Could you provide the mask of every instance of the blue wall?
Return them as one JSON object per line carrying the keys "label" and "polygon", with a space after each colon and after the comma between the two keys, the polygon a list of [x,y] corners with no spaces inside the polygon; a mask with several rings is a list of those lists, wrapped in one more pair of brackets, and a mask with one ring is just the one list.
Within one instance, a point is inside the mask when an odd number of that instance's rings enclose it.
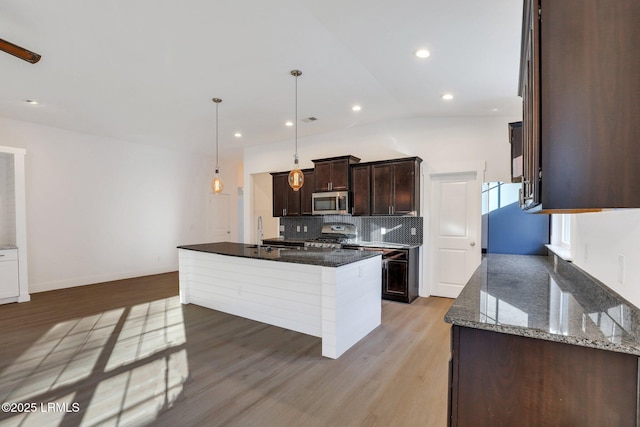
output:
{"label": "blue wall", "polygon": [[544,245],[549,243],[549,214],[532,214],[521,211],[517,202],[488,213],[488,253],[539,255],[546,255],[547,251]]}

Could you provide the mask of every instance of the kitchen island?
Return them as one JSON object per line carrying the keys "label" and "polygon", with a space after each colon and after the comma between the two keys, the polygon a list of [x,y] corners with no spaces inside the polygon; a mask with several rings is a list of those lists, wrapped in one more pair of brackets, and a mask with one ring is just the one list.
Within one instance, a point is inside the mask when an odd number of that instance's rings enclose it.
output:
{"label": "kitchen island", "polygon": [[322,338],[322,356],[336,359],[381,323],[381,254],[372,252],[337,249],[276,248],[227,242],[179,246],[179,265],[180,299],[183,304],[190,303]]}
{"label": "kitchen island", "polygon": [[529,256],[488,254],[445,316],[445,321],[452,323],[449,404],[451,426],[537,425],[624,426],[638,426],[638,357],[640,353],[640,310],[574,265],[555,256]]}

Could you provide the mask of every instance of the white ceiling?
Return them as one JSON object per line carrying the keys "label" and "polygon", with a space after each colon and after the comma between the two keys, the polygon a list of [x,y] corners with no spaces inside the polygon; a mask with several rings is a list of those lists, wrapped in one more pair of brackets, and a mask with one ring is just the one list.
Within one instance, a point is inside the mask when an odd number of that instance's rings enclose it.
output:
{"label": "white ceiling", "polygon": [[[0,5],[0,37],[43,55],[41,61],[34,65],[0,52],[0,116],[130,141],[210,154],[215,153],[215,107],[210,98],[223,98],[219,108],[220,155],[237,153],[241,147],[293,139],[293,129],[283,124],[294,117],[294,78],[288,73],[295,68],[304,72],[298,81],[298,118],[317,116],[318,122],[298,124],[299,137],[397,118],[440,116],[519,116],[522,104],[517,92],[522,1],[509,0],[163,0],[1,0]],[[419,47],[429,48],[431,57],[421,60],[412,54]],[[450,91],[456,99],[445,103],[440,96]],[[28,98],[41,102],[36,107],[23,102]],[[351,111],[352,104],[363,105],[359,113]],[[236,131],[242,132],[242,139],[233,138]]]}

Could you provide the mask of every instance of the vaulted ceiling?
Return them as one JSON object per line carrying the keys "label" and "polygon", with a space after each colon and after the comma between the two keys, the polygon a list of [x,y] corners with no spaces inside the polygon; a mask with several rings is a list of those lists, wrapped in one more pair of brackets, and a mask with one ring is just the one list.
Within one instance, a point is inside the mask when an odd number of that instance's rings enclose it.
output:
{"label": "vaulted ceiling", "polygon": [[[293,130],[283,124],[294,117],[294,78],[288,73],[293,69],[303,70],[298,82],[298,118],[317,117],[317,122],[299,122],[299,136],[312,135],[393,119],[436,116],[519,116],[522,106],[517,90],[522,2],[511,0],[268,0],[120,0],[98,1],[74,0],[3,0],[0,4],[0,37],[43,55],[41,61],[33,65],[0,52],[0,116],[129,141],[209,154],[215,151],[215,96],[224,99],[219,108],[220,154],[238,152],[242,147],[293,139]],[[426,59],[415,58],[414,51],[424,46],[432,54]],[[454,100],[443,101],[442,94],[453,93]],[[351,111],[354,104],[362,105],[359,112]],[[37,100],[36,106],[24,100]]]}

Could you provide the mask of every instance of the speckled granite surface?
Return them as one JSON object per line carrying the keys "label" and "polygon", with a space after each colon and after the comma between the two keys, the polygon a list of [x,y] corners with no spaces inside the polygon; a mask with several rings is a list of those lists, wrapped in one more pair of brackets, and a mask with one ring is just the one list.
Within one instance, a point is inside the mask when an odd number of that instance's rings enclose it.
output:
{"label": "speckled granite surface", "polygon": [[640,310],[602,284],[573,265],[554,256],[532,256],[488,254],[445,316],[445,321],[457,325],[619,352],[640,355]]}
{"label": "speckled granite surface", "polygon": [[213,243],[179,246],[178,249],[184,249],[230,256],[303,264],[323,266],[326,267],[337,267],[359,261],[376,256],[381,256],[378,252],[361,251],[340,249],[301,248],[272,248],[268,246],[263,246],[259,249],[254,245],[226,242]]}
{"label": "speckled granite surface", "polygon": [[304,246],[305,240],[303,239],[289,239],[279,238],[275,237],[277,238],[269,238],[263,239],[263,244],[266,245],[272,245],[279,246],[277,245],[296,246]]}
{"label": "speckled granite surface", "polygon": [[[360,240],[356,240],[351,243],[342,244],[347,249],[361,248],[402,249],[408,249],[422,246],[418,244],[405,244],[382,242],[375,242]],[[309,239],[300,239],[292,238],[288,239],[280,238],[270,238],[262,240],[265,245],[279,245],[300,246],[304,246],[304,243]]]}

